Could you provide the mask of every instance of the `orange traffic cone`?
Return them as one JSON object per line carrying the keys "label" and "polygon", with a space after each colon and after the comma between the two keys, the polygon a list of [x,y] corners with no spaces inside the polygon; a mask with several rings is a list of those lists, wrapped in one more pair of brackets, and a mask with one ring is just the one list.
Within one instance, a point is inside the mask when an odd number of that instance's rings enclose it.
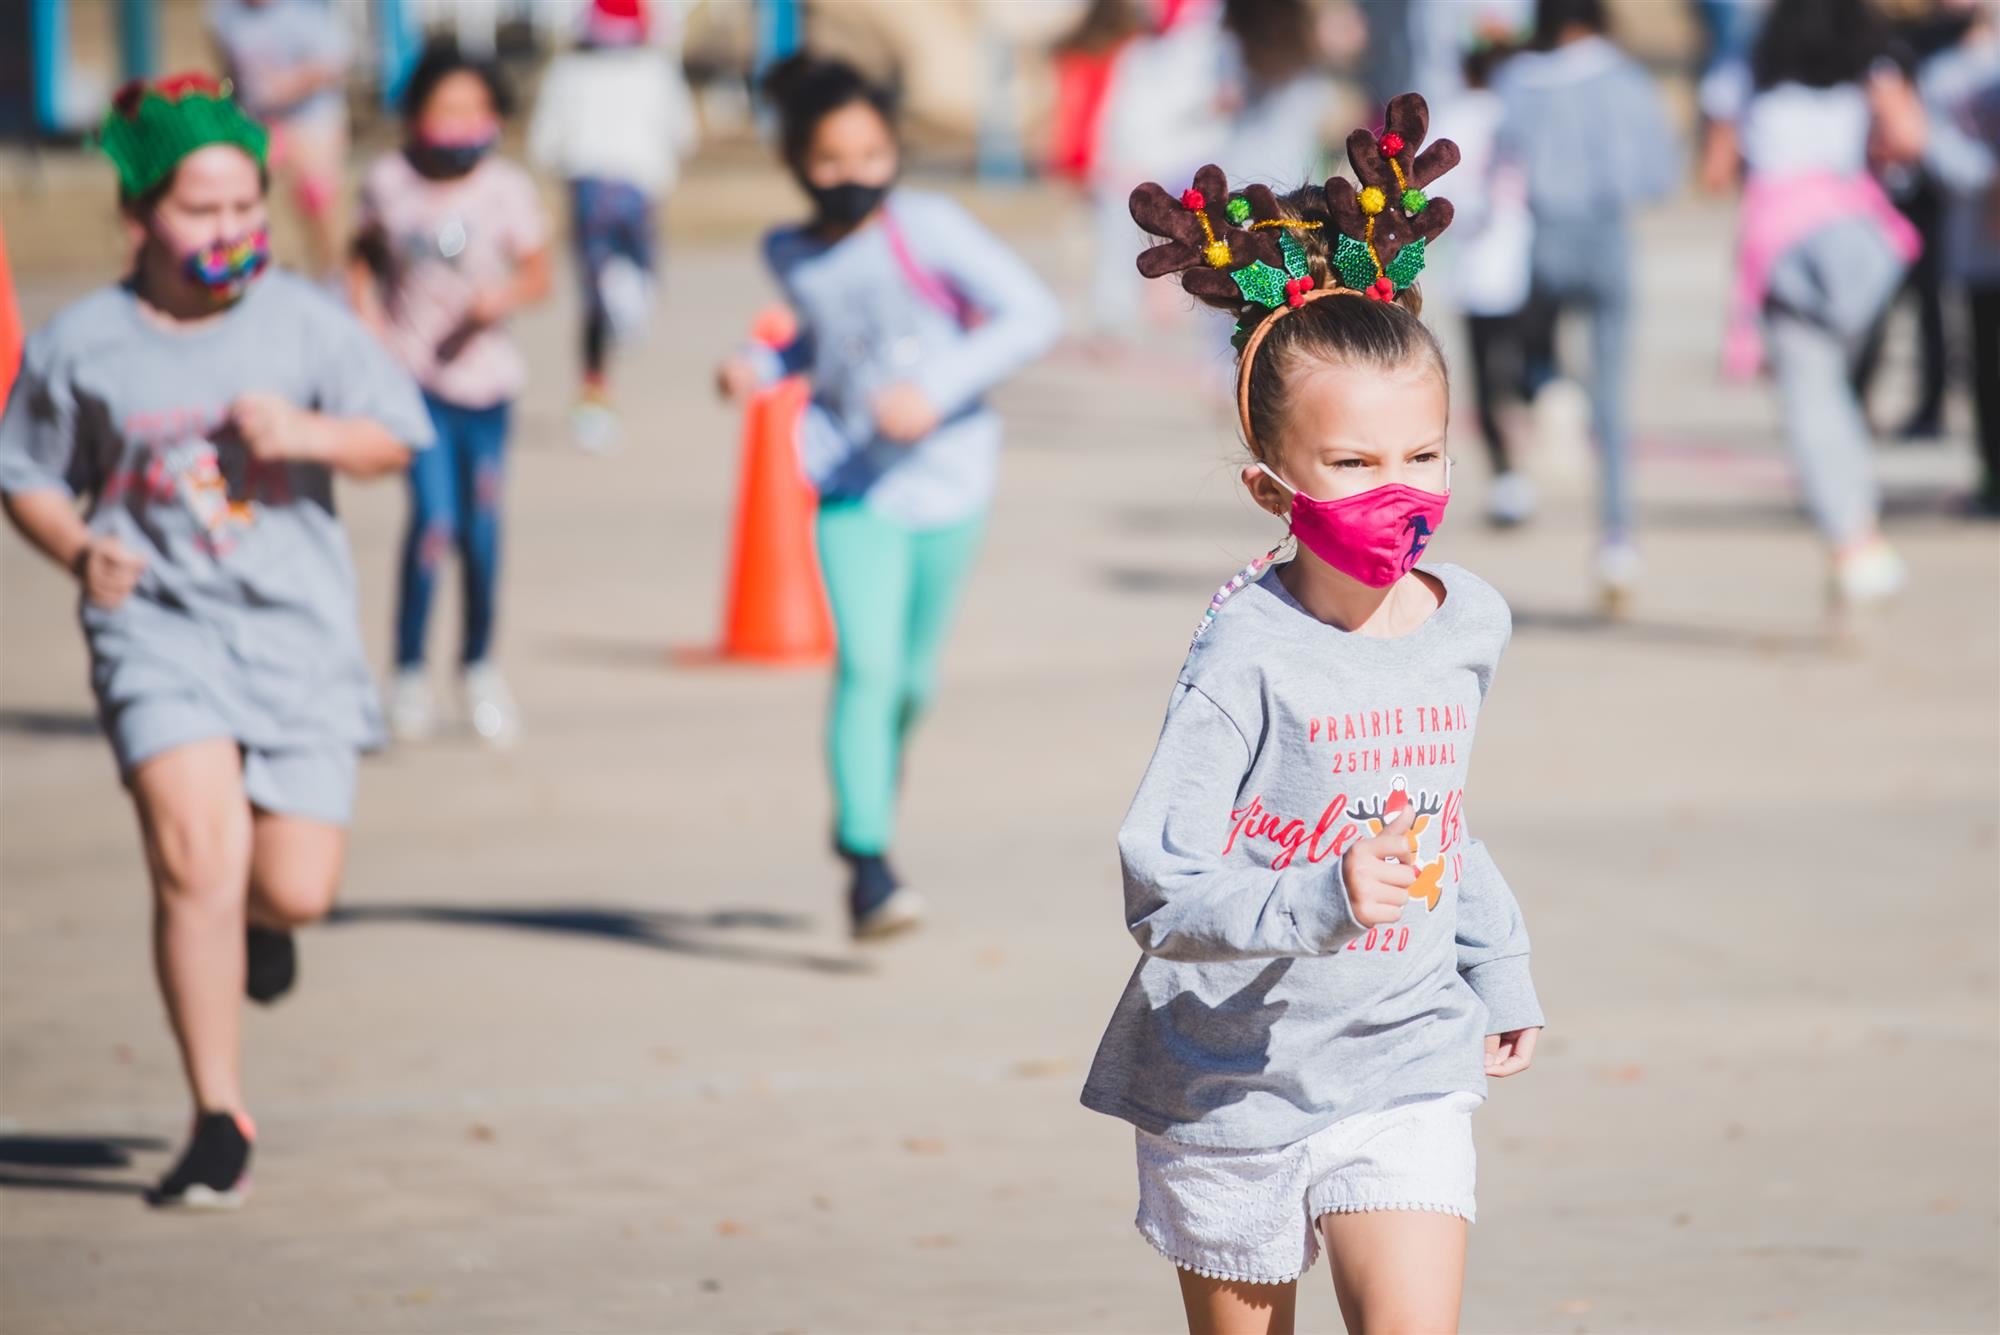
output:
{"label": "orange traffic cone", "polygon": [[19,365],[23,339],[6,252],[4,232],[0,232],[0,408],[4,408]]}
{"label": "orange traffic cone", "polygon": [[[795,376],[758,393],[748,404],[731,566],[726,594],[722,645],[708,658],[786,666],[812,666],[830,662],[835,645],[834,629],[818,565],[815,539],[816,493],[799,468],[796,440],[799,422],[809,399],[809,385]],[[770,313],[759,320],[758,336],[769,343],[780,340]]]}

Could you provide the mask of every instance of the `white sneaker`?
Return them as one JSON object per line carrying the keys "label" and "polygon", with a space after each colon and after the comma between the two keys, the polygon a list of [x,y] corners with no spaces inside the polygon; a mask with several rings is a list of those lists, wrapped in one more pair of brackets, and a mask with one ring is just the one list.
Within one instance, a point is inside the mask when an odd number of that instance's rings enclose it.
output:
{"label": "white sneaker", "polygon": [[920,926],[925,916],[927,905],[917,892],[899,887],[880,903],[854,919],[852,927],[853,936],[858,940],[880,940]]}
{"label": "white sneaker", "polygon": [[598,291],[616,338],[622,342],[641,338],[649,327],[654,303],[654,287],[652,279],[639,265],[622,255],[614,256],[605,263],[598,277]]}
{"label": "white sneaker", "polygon": [[1511,471],[1497,475],[1492,479],[1487,495],[1487,517],[1490,523],[1499,527],[1513,527],[1526,523],[1535,514],[1537,499],[1536,489],[1532,480],[1525,473]]}
{"label": "white sneaker", "polygon": [[1831,594],[1836,605],[1859,606],[1883,602],[1901,592],[1907,582],[1907,568],[1898,554],[1879,535],[1834,557]]}
{"label": "white sneaker", "polygon": [[519,740],[520,724],[518,709],[513,696],[498,668],[489,662],[466,665],[462,680],[466,714],[475,733],[488,744],[497,747],[509,747]]}
{"label": "white sneaker", "polygon": [[423,667],[398,669],[390,688],[390,724],[393,737],[399,742],[412,743],[427,740],[434,733],[435,721],[429,685]]}
{"label": "white sneaker", "polygon": [[613,453],[617,445],[619,422],[616,412],[604,402],[587,396],[579,399],[571,414],[572,440],[578,448],[588,453],[601,455]]}
{"label": "white sneaker", "polygon": [[1581,487],[1591,475],[1593,467],[1590,444],[1590,403],[1586,391],[1574,381],[1558,378],[1545,385],[1535,396],[1531,408],[1533,451],[1528,462],[1539,478],[1559,491]]}
{"label": "white sneaker", "polygon": [[1617,616],[1628,610],[1643,569],[1643,561],[1637,548],[1627,541],[1604,544],[1597,553],[1596,568],[1601,603],[1606,615]]}

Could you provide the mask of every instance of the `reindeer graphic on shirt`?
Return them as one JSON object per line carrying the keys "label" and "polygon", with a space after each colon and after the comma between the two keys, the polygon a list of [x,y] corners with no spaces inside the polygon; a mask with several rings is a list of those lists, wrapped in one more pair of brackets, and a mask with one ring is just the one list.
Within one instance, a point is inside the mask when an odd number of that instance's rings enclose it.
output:
{"label": "reindeer graphic on shirt", "polygon": [[[1397,776],[1387,797],[1377,799],[1372,807],[1364,803],[1355,803],[1347,813],[1351,819],[1364,822],[1372,835],[1378,835],[1407,810],[1414,812],[1409,834],[1420,838],[1444,808],[1444,796],[1419,792],[1413,798],[1405,778]],[[1434,861],[1417,864],[1418,879],[1409,889],[1410,898],[1424,900],[1428,912],[1436,909],[1442,895],[1442,877],[1446,862],[1444,850],[1441,846]]]}

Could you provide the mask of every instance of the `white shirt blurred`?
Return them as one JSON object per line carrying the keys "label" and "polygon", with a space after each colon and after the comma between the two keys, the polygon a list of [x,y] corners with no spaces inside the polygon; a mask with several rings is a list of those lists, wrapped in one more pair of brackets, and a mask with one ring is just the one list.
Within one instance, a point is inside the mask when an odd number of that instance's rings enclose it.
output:
{"label": "white shirt blurred", "polygon": [[697,142],[696,112],[684,78],[673,58],[651,46],[607,49],[582,48],[557,57],[546,75],[530,129],[528,150],[536,163],[568,179],[593,178],[626,182],[655,199],[672,189],[681,163]]}

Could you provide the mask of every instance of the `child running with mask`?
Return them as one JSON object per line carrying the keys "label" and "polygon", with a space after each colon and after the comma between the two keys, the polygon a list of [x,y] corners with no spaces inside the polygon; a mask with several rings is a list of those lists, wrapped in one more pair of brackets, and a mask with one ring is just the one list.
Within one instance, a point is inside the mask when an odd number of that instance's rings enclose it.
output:
{"label": "child running with mask", "polygon": [[433,433],[415,386],[353,318],[302,277],[267,268],[266,134],[207,76],[184,75],[122,90],[100,133],[136,243],[131,273],[68,307],[31,337],[0,428],[0,493],[15,527],[80,584],[80,614],[100,716],[135,807],[154,892],[154,963],[197,1113],[189,1147],[151,1196],[156,1205],[231,1207],[245,1198],[254,1136],[241,1078],[240,995],[269,1003],[294,984],[293,928],[325,915],[338,887],[355,787],[357,752],[381,742],[381,718],[358,632],[354,568],[334,503],[334,476],[373,477],[399,472]]}
{"label": "child running with mask", "polygon": [[838,851],[850,868],[849,905],[853,933],[860,938],[884,936],[916,924],[922,905],[888,865],[896,797],[910,731],[932,698],[944,637],[976,554],[997,480],[1002,425],[983,397],[1052,345],[1060,329],[1056,300],[1032,270],[952,201],[894,185],[901,159],[888,96],[843,63],[799,56],[774,68],[766,83],[780,113],[784,158],[814,207],[810,221],[769,234],[764,252],[799,319],[799,338],[781,353],[730,359],[718,375],[724,392],[739,397],[784,374],[806,374],[814,391],[799,439],[806,470],[820,490],[819,552],[838,633],[838,659],[829,740]]}
{"label": "child running with mask", "polygon": [[350,272],[350,294],[356,308],[419,382],[437,432],[437,448],[414,459],[410,473],[411,512],[401,561],[391,725],[399,741],[421,741],[433,732],[434,715],[425,666],[428,611],[445,558],[456,548],[463,573],[462,683],[467,717],[478,737],[495,746],[511,745],[519,733],[518,707],[491,654],[497,610],[506,450],[514,402],[526,379],[526,362],[503,326],[513,312],[544,300],[551,285],[547,226],[532,180],[523,169],[493,154],[512,97],[494,65],[462,53],[454,42],[436,41],[423,54],[404,91],[405,145],[377,159],[366,174],[361,203],[362,226]]}
{"label": "child running with mask", "polygon": [[529,133],[530,154],[541,165],[559,172],[568,185],[571,233],[583,293],[582,382],[571,420],[574,441],[585,450],[602,453],[616,445],[619,432],[607,371],[613,344],[638,335],[650,320],[656,270],[657,211],[674,185],[682,158],[694,148],[697,130],[694,106],[679,64],[654,42],[652,9],[642,0],[592,0],[584,15],[579,46],[553,60],[544,78]]}
{"label": "child running with mask", "polygon": [[1470,1121],[1492,1078],[1527,1069],[1541,1024],[1521,912],[1488,850],[1468,833],[1464,795],[1474,731],[1512,622],[1501,595],[1468,570],[1424,559],[1450,499],[1447,368],[1412,284],[1453,209],[1425,189],[1459,158],[1448,139],[1420,152],[1429,125],[1424,99],[1409,93],[1389,103],[1384,134],[1355,130],[1346,145],[1362,189],[1339,178],[1280,197],[1256,184],[1235,193],[1212,165],[1179,197],[1149,183],[1132,194],[1134,220],[1167,242],[1141,253],[1142,275],[1178,274],[1187,292],[1239,319],[1238,410],[1251,457],[1241,479],[1259,506],[1288,521],[1295,556],[1257,560],[1216,594],[1179,675],[1156,750],[1119,834],[1127,924],[1143,953],[1116,1008],[1083,1091],[1085,1105],[1136,1125],[1140,1233],[1176,1266],[1191,1332],[1290,1332],[1297,1282],[1325,1244],[1348,1330],[1451,1331],[1457,1324],[1476,1167]]}

